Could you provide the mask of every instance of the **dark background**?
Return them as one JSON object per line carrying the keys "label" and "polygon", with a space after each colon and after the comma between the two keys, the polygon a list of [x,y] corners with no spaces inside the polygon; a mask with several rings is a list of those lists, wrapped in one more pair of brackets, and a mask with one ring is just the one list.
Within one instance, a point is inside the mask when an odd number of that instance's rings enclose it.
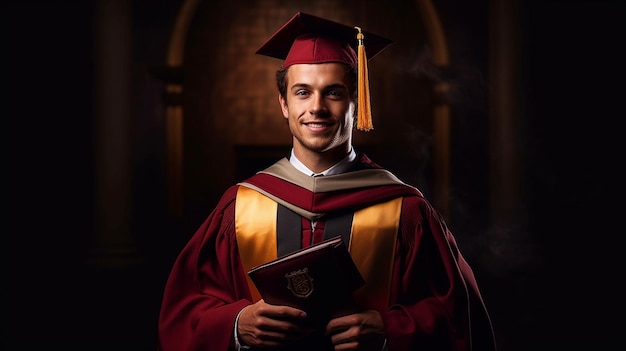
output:
{"label": "dark background", "polygon": [[[168,271],[189,232],[170,239],[164,236],[144,239],[148,260],[122,268],[86,265],[94,229],[94,187],[93,102],[92,1],[3,1],[2,16],[2,113],[4,229],[2,235],[2,349],[7,350],[154,350],[159,302]],[[529,216],[526,236],[508,239],[518,244],[504,262],[515,267],[513,259],[525,262],[511,270],[479,263],[477,271],[502,351],[556,349],[606,349],[621,341],[623,304],[620,246],[623,237],[620,166],[623,159],[621,143],[623,76],[624,3],[620,1],[525,1],[518,15],[524,25],[521,70],[525,79],[519,93],[526,96],[524,108],[527,115],[526,188]],[[476,50],[475,66],[486,71],[485,42],[485,5],[472,7],[451,1],[435,1],[447,18],[466,30],[468,51]],[[145,10],[154,5],[156,11],[177,11],[177,1],[152,3],[137,1],[135,7]],[[477,183],[487,182],[485,172],[468,163],[464,171]],[[157,19],[146,20],[145,26],[159,26]],[[472,245],[461,240],[461,250]],[[500,243],[487,242],[496,249]]]}

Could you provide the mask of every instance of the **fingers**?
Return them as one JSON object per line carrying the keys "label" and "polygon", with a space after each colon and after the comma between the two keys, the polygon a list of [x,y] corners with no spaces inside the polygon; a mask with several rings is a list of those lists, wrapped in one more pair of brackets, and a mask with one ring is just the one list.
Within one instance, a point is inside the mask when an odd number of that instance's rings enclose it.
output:
{"label": "fingers", "polygon": [[286,306],[276,306],[268,304],[262,300],[245,308],[241,312],[237,326],[239,337],[246,345],[257,347],[277,347],[296,340],[307,334],[308,330],[302,327],[298,322],[303,320],[307,314],[298,309]]}
{"label": "fingers", "polygon": [[335,350],[367,350],[373,347],[374,350],[380,350],[385,340],[384,330],[384,326],[381,315],[377,311],[371,310],[332,319],[328,324],[326,330],[327,335],[330,335],[332,343],[335,345]]}
{"label": "fingers", "polygon": [[284,319],[293,319],[298,320],[306,318],[306,314],[304,311],[288,306],[282,306],[272,305],[264,302],[264,300],[260,300],[252,306],[256,306],[258,313],[265,316],[273,318]]}

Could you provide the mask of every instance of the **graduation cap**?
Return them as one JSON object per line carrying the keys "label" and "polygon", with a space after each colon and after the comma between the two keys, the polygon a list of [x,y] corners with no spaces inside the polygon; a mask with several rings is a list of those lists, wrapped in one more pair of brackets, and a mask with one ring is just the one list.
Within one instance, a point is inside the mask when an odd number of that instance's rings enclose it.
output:
{"label": "graduation cap", "polygon": [[286,68],[294,64],[310,64],[334,62],[347,64],[358,69],[358,109],[357,126],[359,130],[367,131],[373,128],[372,124],[367,63],[368,58],[372,58],[393,42],[389,39],[364,31],[359,27],[346,25],[302,12],[298,12],[269,38],[265,42],[255,53],[283,60],[283,67]]}

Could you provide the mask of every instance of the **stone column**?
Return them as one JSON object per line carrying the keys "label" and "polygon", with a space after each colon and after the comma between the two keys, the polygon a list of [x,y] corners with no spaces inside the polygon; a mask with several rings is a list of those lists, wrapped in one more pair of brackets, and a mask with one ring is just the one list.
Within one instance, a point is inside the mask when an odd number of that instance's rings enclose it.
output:
{"label": "stone column", "polygon": [[520,34],[518,0],[490,1],[489,76],[490,90],[490,148],[490,204],[493,227],[500,228],[513,226],[521,230],[527,220],[524,183],[525,175],[523,148],[525,137],[523,102],[524,96],[524,88],[521,77],[523,64],[521,57],[522,44]]}
{"label": "stone column", "polygon": [[94,231],[93,250],[88,261],[99,266],[109,267],[125,266],[138,260],[133,245],[131,229],[132,190],[131,129],[131,93],[132,33],[131,2],[126,0],[99,0],[95,2],[94,15],[94,75],[95,93],[94,105],[95,203]]}

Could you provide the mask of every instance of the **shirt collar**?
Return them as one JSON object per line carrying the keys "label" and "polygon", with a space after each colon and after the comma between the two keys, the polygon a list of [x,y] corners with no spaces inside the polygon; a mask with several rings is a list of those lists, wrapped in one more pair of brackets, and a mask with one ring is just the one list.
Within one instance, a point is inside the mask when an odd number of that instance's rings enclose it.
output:
{"label": "shirt collar", "polygon": [[356,153],[352,147],[347,156],[343,159],[324,171],[319,173],[316,173],[307,168],[301,161],[296,158],[292,147],[291,154],[289,160],[292,165],[297,169],[305,174],[314,176],[318,176],[322,175],[324,176],[338,174],[346,172],[350,168],[351,164],[356,158]]}

